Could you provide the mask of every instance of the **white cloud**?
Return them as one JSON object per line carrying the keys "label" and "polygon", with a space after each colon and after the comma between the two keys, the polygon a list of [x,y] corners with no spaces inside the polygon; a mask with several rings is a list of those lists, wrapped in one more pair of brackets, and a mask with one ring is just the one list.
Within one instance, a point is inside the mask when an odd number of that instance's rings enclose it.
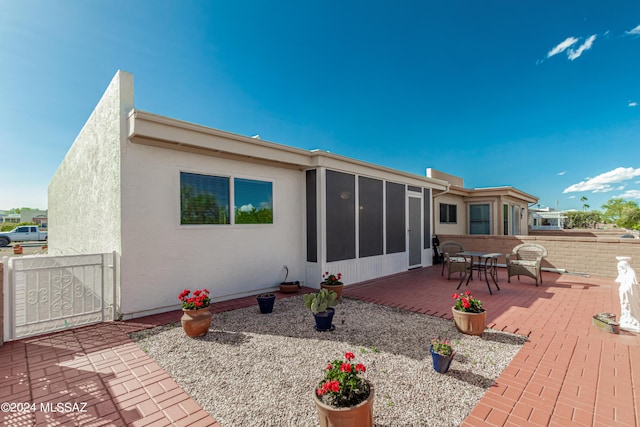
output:
{"label": "white cloud", "polygon": [[593,34],[581,45],[575,50],[570,48],[567,52],[568,59],[572,61],[576,59],[581,56],[584,51],[588,50],[592,47],[593,43],[597,37],[596,34]]}
{"label": "white cloud", "polygon": [[640,176],[640,168],[627,168],[619,167],[615,169],[604,173],[592,178],[588,178],[584,181],[572,185],[563,190],[563,193],[586,191],[591,191],[595,193],[600,192],[609,192],[614,190],[613,184],[619,183]]}
{"label": "white cloud", "polygon": [[249,204],[241,206],[239,210],[243,212],[250,212],[254,209],[253,205],[249,203]]}
{"label": "white cloud", "polygon": [[619,195],[618,197],[621,198],[625,199],[634,198],[640,199],[640,190],[629,190]]}
{"label": "white cloud", "polygon": [[568,37],[568,38],[550,50],[547,55],[547,59],[553,56],[563,52],[577,42],[578,42],[578,38],[572,37]]}
{"label": "white cloud", "polygon": [[629,101],[628,106],[631,107],[635,107],[639,104],[635,101]]}
{"label": "white cloud", "polygon": [[559,176],[561,176],[566,174],[566,171],[562,171],[556,174]]}
{"label": "white cloud", "polygon": [[636,27],[629,31],[625,31],[626,34],[633,35],[640,35],[640,25],[636,26]]}
{"label": "white cloud", "polygon": [[567,197],[570,199],[574,199],[577,197],[574,195]]}

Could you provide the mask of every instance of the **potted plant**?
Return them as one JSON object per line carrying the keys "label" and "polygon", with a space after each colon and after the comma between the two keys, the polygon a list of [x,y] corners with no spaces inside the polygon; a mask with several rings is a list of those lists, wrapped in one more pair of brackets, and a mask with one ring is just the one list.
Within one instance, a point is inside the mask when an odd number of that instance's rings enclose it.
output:
{"label": "potted plant", "polygon": [[449,369],[452,360],[453,360],[455,353],[451,344],[448,339],[442,340],[435,338],[431,340],[430,351],[432,357],[434,370],[440,373],[446,373]]}
{"label": "potted plant", "polygon": [[185,289],[179,294],[178,299],[181,301],[183,313],[181,320],[182,327],[187,335],[192,338],[205,335],[207,333],[211,323],[212,315],[208,308],[210,304],[209,290],[205,289],[201,290],[195,290],[191,296],[191,290]]}
{"label": "potted plant", "polygon": [[325,289],[333,291],[337,294],[337,298],[340,299],[342,294],[343,288],[343,282],[341,282],[341,273],[333,274],[328,273],[330,272],[325,272],[322,276],[323,280],[320,284],[321,289]]}
{"label": "potted plant", "polygon": [[291,282],[287,282],[286,280],[288,276],[288,266],[283,266],[286,271],[285,277],[283,281],[279,284],[279,288],[280,292],[285,293],[293,293],[297,292],[301,289],[301,285],[299,281]]}
{"label": "potted plant", "polygon": [[314,328],[318,331],[326,331],[335,329],[335,326],[331,325],[335,310],[333,307],[337,304],[337,293],[325,289],[321,289],[318,293],[308,294],[303,295],[306,307],[310,309],[314,316],[316,324]]}
{"label": "potted plant", "polygon": [[315,389],[313,396],[321,427],[340,426],[373,426],[373,409],[374,389],[373,384],[359,376],[367,370],[364,364],[351,362],[356,357],[352,352],[346,352],[344,356],[345,360],[337,359],[327,364],[324,378]]}
{"label": "potted plant", "polygon": [[480,300],[473,298],[470,291],[467,291],[462,294],[453,293],[452,297],[456,300],[456,305],[452,308],[453,318],[457,329],[461,332],[470,335],[482,335],[485,328],[486,320],[486,312]]}
{"label": "potted plant", "polygon": [[263,293],[258,295],[257,294],[257,299],[260,311],[263,314],[267,314],[272,312],[273,310],[275,298],[275,294],[269,293]]}

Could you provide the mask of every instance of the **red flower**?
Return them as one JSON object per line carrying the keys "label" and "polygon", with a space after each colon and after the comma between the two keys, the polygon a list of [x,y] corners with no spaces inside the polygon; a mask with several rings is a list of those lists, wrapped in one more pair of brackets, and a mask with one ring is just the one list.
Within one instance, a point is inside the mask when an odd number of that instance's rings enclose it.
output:
{"label": "red flower", "polygon": [[340,385],[338,381],[336,380],[335,380],[328,382],[327,385],[328,390],[334,392],[339,392],[340,390]]}
{"label": "red flower", "polygon": [[329,363],[327,366],[328,367],[325,369],[330,370],[332,369],[332,365]]}
{"label": "red flower", "polygon": [[471,294],[471,292],[467,290],[465,293],[465,295],[470,296]]}
{"label": "red flower", "polygon": [[366,367],[362,364],[357,364],[355,368],[356,372],[366,372]]}
{"label": "red flower", "polygon": [[466,299],[462,299],[462,304],[464,308],[468,309],[470,306],[470,304],[468,300]]}
{"label": "red flower", "polygon": [[351,352],[346,352],[345,354],[345,358],[349,361],[355,358],[355,355]]}
{"label": "red flower", "polygon": [[342,363],[340,369],[341,372],[352,372],[352,368],[350,364],[346,363]]}

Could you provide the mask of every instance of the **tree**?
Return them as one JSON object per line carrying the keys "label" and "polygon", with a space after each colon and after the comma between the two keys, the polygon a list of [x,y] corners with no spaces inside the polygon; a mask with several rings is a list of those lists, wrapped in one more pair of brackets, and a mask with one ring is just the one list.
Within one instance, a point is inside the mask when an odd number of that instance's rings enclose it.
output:
{"label": "tree", "polygon": [[632,201],[626,201],[621,198],[612,198],[601,207],[604,211],[604,216],[619,227],[621,228],[636,229],[640,229],[640,208],[636,202]]}
{"label": "tree", "polygon": [[630,201],[626,201],[621,198],[612,198],[601,206],[604,211],[604,216],[609,219],[613,222],[616,223],[621,216],[625,208],[629,207],[633,207],[638,208],[637,203]]}
{"label": "tree", "polygon": [[628,206],[624,208],[620,217],[617,222],[618,227],[636,230],[640,230],[640,208],[636,205],[635,207],[631,206]]}
{"label": "tree", "polygon": [[567,217],[564,223],[564,228],[570,229],[575,228],[596,228],[598,223],[602,220],[600,212],[596,211],[570,211],[565,213]]}
{"label": "tree", "polygon": [[580,200],[582,204],[582,210],[585,211],[586,211],[587,208],[589,208],[589,205],[587,205],[584,203],[588,200],[587,197],[583,196],[580,199]]}

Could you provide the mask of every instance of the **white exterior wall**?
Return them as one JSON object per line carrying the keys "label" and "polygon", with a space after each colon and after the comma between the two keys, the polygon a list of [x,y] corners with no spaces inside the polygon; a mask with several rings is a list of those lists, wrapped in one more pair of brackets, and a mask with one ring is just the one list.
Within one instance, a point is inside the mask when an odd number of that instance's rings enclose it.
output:
{"label": "white exterior wall", "polygon": [[55,254],[69,254],[120,251],[121,210],[120,189],[120,158],[122,139],[126,133],[126,118],[133,105],[133,76],[129,73],[118,71],[57,170],[49,184],[48,195],[49,252]]}
{"label": "white exterior wall", "polygon": [[[122,312],[125,318],[180,308],[177,296],[183,289],[208,289],[214,301],[224,300],[255,293],[274,287],[284,279],[284,264],[289,268],[289,280],[304,281],[306,252],[304,229],[305,210],[304,201],[304,172],[297,169],[270,166],[130,143],[123,155],[122,180],[122,247],[121,270]],[[248,225],[180,225],[180,171],[212,175],[248,178],[273,182],[274,224]]]}

